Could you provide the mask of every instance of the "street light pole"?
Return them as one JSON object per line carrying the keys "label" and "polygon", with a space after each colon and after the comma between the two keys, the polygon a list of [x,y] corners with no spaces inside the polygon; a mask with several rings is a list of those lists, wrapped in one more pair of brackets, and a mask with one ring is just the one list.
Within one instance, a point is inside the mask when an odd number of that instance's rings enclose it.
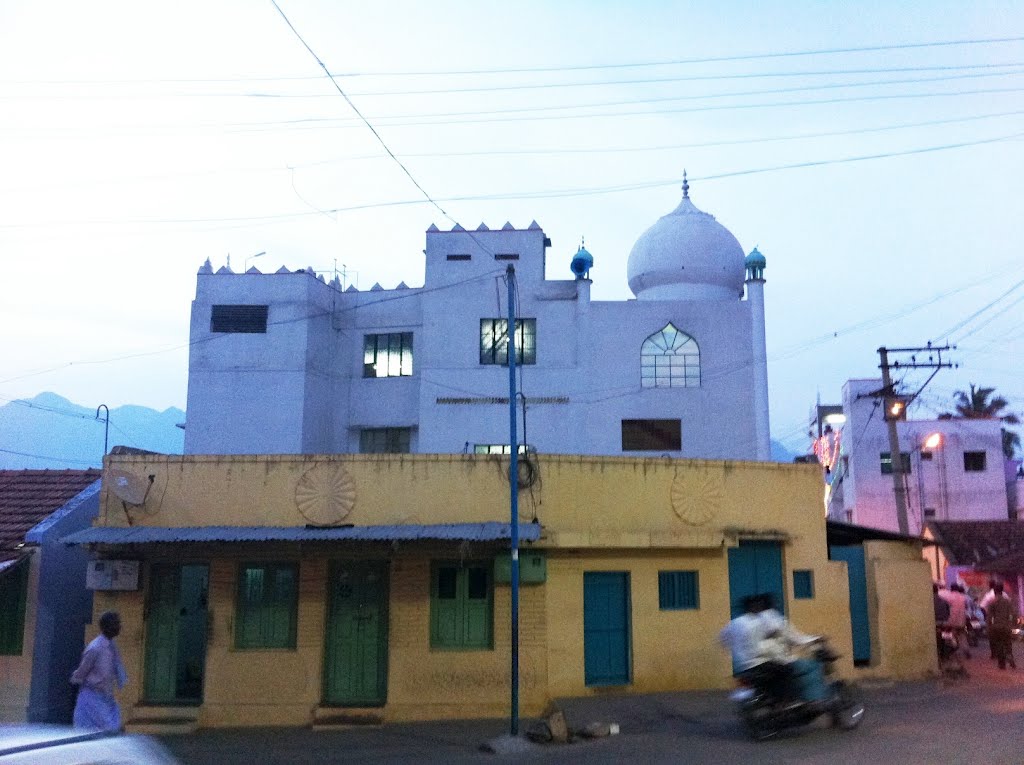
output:
{"label": "street light pole", "polygon": [[105,424],[104,435],[104,448],[103,455],[106,456],[108,449],[109,419],[109,406],[102,404],[97,407],[96,414],[96,419],[99,420],[100,410],[102,409],[106,410],[104,424]]}

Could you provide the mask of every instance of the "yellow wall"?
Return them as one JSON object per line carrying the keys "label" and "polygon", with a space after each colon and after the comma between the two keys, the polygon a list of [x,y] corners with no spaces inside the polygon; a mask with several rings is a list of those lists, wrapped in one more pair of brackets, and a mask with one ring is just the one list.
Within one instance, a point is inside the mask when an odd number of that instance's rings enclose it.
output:
{"label": "yellow wall", "polygon": [[35,632],[40,555],[37,550],[31,550],[31,556],[26,598],[26,606],[22,653],[18,656],[8,656],[0,655],[0,722],[22,722],[26,720],[31,682]]}
{"label": "yellow wall", "polygon": [[[800,465],[540,455],[537,459],[539,481],[520,492],[520,520],[539,519],[549,571],[545,585],[521,587],[521,662],[523,714],[537,714],[549,698],[602,692],[583,685],[583,572],[628,571],[631,585],[633,683],[614,692],[647,692],[728,686],[732,664],[716,638],[729,616],[727,549],[743,539],[775,539],[783,544],[787,611],[795,625],[806,632],[829,635],[840,653],[851,656],[846,565],[828,560],[818,470]],[[457,544],[348,545],[287,545],[136,548],[132,557],[174,554],[211,562],[211,624],[201,725],[309,724],[321,699],[326,580],[329,559],[357,556],[390,560],[388,720],[507,715],[509,664],[509,586],[495,586],[493,651],[433,651],[429,645],[429,561],[459,555],[494,556],[501,546],[476,544],[471,554]],[[108,457],[98,525],[175,526],[232,525],[300,526],[325,512],[354,525],[504,521],[508,513],[507,460],[473,455],[147,456]],[[235,575],[241,560],[301,560],[297,649],[244,652],[233,648]],[[908,634],[919,632],[924,609],[906,606],[902,575],[915,576],[914,564],[883,545],[870,553],[880,627],[876,673],[904,674],[921,666],[920,656],[899,646]],[[122,698],[130,708],[141,700],[143,632],[142,592],[97,596],[96,609],[118,608],[126,621],[121,650],[134,681]],[[659,570],[698,570],[701,608],[690,611],[659,611],[657,581]],[[111,472],[155,477],[143,507],[127,507],[108,489]],[[814,571],[815,598],[796,601],[791,590],[793,569]],[[844,675],[855,672],[848,658],[839,666]]]}

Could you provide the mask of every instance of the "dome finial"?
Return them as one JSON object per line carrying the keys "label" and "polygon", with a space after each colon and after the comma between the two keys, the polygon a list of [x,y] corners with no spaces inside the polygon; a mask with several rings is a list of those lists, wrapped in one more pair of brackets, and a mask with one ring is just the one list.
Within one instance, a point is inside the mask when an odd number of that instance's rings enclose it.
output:
{"label": "dome finial", "polygon": [[689,184],[687,178],[687,173],[684,168],[683,178],[683,182],[682,187],[684,200],[689,198]]}

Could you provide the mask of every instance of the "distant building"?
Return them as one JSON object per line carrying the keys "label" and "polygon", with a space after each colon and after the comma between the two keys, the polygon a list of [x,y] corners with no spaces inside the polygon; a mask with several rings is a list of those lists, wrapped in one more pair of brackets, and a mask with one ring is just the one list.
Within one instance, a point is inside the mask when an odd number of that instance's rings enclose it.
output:
{"label": "distant building", "polygon": [[206,263],[199,272],[192,312],[185,454],[355,453],[496,453],[509,449],[506,267],[514,266],[517,289],[515,334],[521,375],[521,428],[530,449],[550,453],[770,460],[763,290],[765,259],[756,249],[747,257],[731,232],[693,204],[684,180],[682,202],[640,236],[628,258],[628,279],[635,301],[592,301],[590,271],[601,267],[584,247],[555,267],[575,279],[547,278],[548,238],[540,226],[440,230],[431,225],[426,234],[424,287],[357,290],[304,269],[262,275],[254,266],[242,275]]}
{"label": "distant building", "polygon": [[[997,420],[947,419],[907,420],[905,406],[897,406],[897,420],[910,534],[918,535],[929,521],[962,521],[1005,520],[1011,515],[1006,466],[1002,448],[1001,423]],[[816,407],[816,452],[824,473],[826,513],[832,520],[888,530],[898,529],[893,479],[893,460],[890,449],[881,379],[849,380],[843,388],[841,405]],[[1015,489],[1016,471],[1012,470],[1011,486]]]}
{"label": "distant building", "polygon": [[92,619],[92,595],[85,585],[88,551],[65,546],[60,538],[89,526],[99,510],[100,470],[0,470],[0,722],[71,722],[75,691],[68,681],[83,651],[85,625]]}

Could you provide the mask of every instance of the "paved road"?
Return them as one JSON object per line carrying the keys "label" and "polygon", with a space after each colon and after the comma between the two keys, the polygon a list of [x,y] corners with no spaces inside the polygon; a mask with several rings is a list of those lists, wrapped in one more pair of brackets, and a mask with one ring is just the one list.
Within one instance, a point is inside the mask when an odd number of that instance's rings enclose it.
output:
{"label": "paved road", "polygon": [[662,694],[566,701],[563,706],[572,727],[596,720],[620,722],[622,735],[569,745],[537,747],[524,756],[495,756],[476,751],[481,742],[506,731],[503,721],[470,721],[388,725],[380,728],[322,732],[299,729],[261,729],[202,731],[190,736],[164,739],[185,765],[258,765],[366,762],[473,763],[504,761],[614,763],[632,762],[657,763],[784,763],[788,765],[886,763],[905,765],[1019,765],[1024,762],[1024,670],[1000,672],[990,664],[984,646],[968,665],[972,676],[964,680],[870,685],[863,690],[868,712],[862,727],[850,733],[830,729],[822,722],[779,740],[756,744],[745,737],[724,693],[714,692]]}

